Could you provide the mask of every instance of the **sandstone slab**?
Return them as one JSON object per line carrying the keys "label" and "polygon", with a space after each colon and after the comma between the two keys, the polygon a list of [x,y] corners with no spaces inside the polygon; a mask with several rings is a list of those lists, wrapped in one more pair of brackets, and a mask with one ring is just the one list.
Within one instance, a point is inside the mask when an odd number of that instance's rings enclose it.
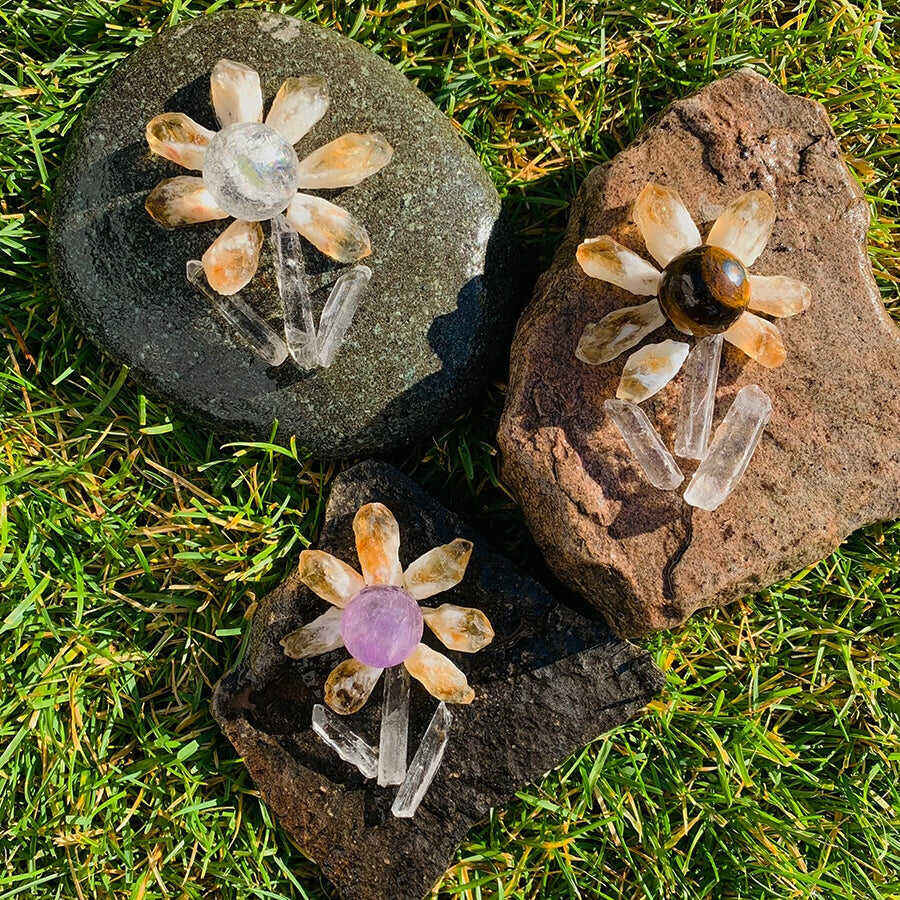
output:
{"label": "sandstone slab", "polygon": [[[491,645],[475,654],[451,654],[477,694],[472,705],[451,707],[453,720],[443,762],[421,806],[411,819],[394,818],[390,810],[397,788],[382,788],[342,761],[311,732],[312,707],[321,701],[326,674],[347,654],[343,649],[305,660],[290,660],[283,654],[279,639],[322,612],[325,603],[311,594],[294,575],[262,601],[254,617],[246,662],[216,685],[212,713],[246,763],[264,799],[297,844],[322,867],[324,873],[348,900],[415,900],[424,896],[449,864],[455,847],[491,807],[506,803],[516,791],[610,728],[634,716],[662,686],[662,675],[645,652],[614,637],[599,617],[588,617],[559,604],[547,590],[490,549],[484,540],[399,472],[386,464],[361,463],[336,478],[328,504],[320,547],[342,558],[355,559],[351,523],[358,506],[375,500],[387,504],[401,527],[401,562],[405,565],[423,552],[461,536],[474,542],[475,548],[463,582],[441,596],[441,601],[482,609],[497,632]],[[410,759],[437,705],[415,682],[410,692]],[[356,732],[377,747],[383,678],[362,711],[346,720]]]}
{"label": "sandstone slab", "polygon": [[[268,439],[275,421],[282,441],[292,437],[319,456],[345,456],[379,452],[424,437],[470,404],[488,377],[492,362],[505,353],[514,317],[512,283],[507,273],[509,243],[496,191],[481,164],[430,100],[390,65],[354,41],[294,18],[258,10],[203,15],[159,34],[117,67],[82,113],[55,188],[50,235],[51,262],[57,293],[90,338],[151,390],[221,434]],[[240,61],[259,71],[267,110],[285,77],[312,74],[325,77],[332,101],[327,112],[297,146],[300,158],[346,132],[381,131],[396,151],[388,166],[361,184],[345,190],[322,192],[365,224],[374,253],[364,261],[375,273],[332,368],[305,372],[288,362],[274,368],[258,358],[185,279],[186,261],[200,258],[227,223],[215,222],[167,231],[152,222],[143,208],[148,192],[163,179],[185,174],[177,165],[150,153],[143,134],[148,119],[163,112],[184,112],[208,129],[218,128],[209,95],[211,67],[222,57]],[[267,249],[260,270],[242,295],[278,332],[283,328],[274,267]],[[305,268],[314,274],[333,265],[304,241]],[[319,315],[327,291],[315,298]]]}
{"label": "sandstone slab", "polygon": [[[518,496],[533,534],[557,576],[602,610],[616,632],[630,636],[677,625],[698,608],[729,603],[825,556],[856,528],[900,514],[900,333],[885,312],[866,253],[869,207],[844,162],[824,109],[818,104],[783,92],[755,73],[743,69],[670,106],[632,145],[604,167],[592,171],[574,201],[566,237],[520,321],[512,347],[509,392],[499,432],[505,478]],[[763,189],[773,196],[778,214],[772,237],[751,271],[760,275],[786,275],[806,281],[812,292],[811,308],[794,318],[775,320],[788,351],[783,367],[766,370],[726,343],[717,395],[716,424],[744,385],[756,383],[773,399],[774,414],[747,472],[733,494],[716,512],[690,511],[679,493],[658,491],[642,479],[602,403],[615,394],[624,358],[593,367],[576,360],[575,351],[585,326],[613,310],[640,301],[620,288],[586,277],[574,254],[582,239],[607,234],[642,256],[647,253],[631,215],[633,200],[650,179],[677,188],[704,235],[722,209],[744,191]],[[642,405],[671,449],[683,390],[681,377]],[[679,333],[669,326],[654,333],[652,340],[679,339]],[[688,478],[697,463],[678,459]]]}

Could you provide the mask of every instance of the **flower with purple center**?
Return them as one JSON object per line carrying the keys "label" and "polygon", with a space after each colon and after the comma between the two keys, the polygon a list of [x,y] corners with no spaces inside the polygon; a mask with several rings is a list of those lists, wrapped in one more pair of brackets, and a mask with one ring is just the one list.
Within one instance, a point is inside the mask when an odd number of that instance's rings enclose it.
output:
{"label": "flower with purple center", "polygon": [[405,590],[399,587],[374,585],[361,590],[345,608],[341,623],[341,634],[345,647],[355,659],[368,665],[381,668],[387,668],[402,663],[419,643],[423,633],[424,621],[420,608]]}
{"label": "flower with purple center", "polygon": [[426,552],[403,570],[399,558],[400,536],[397,520],[383,504],[373,503],[361,507],[354,518],[353,527],[362,574],[332,555],[319,550],[306,550],[300,556],[299,575],[304,585],[333,606],[315,620],[281,640],[287,656],[306,659],[344,646],[351,656],[332,670],[325,683],[325,701],[334,711],[347,716],[357,711],[365,704],[384,669],[402,664],[432,695],[442,702],[468,704],[475,698],[464,673],[449,658],[421,642],[425,624],[448,649],[473,654],[491,642],[495,633],[486,615],[479,610],[445,603],[438,607],[420,607],[419,602],[453,587],[462,580],[472,552],[472,542],[461,538]]}

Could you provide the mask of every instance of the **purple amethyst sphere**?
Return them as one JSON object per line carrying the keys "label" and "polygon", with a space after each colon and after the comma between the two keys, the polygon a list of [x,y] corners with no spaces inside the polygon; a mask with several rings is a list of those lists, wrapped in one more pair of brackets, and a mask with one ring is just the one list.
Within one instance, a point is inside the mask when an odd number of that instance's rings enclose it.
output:
{"label": "purple amethyst sphere", "polygon": [[423,633],[423,617],[418,605],[407,592],[398,587],[376,585],[361,589],[345,608],[341,622],[341,633],[346,648],[356,660],[372,667],[385,668],[397,665],[404,661],[420,641]]}

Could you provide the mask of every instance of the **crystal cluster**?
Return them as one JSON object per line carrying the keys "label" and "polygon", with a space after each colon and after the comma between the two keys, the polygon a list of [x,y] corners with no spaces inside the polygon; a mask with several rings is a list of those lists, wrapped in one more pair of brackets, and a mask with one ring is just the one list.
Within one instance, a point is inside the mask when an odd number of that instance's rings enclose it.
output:
{"label": "crystal cluster", "polygon": [[[299,160],[293,146],[324,116],[330,102],[324,79],[314,76],[289,78],[281,86],[264,121],[264,105],[258,72],[239,63],[224,59],[215,64],[210,77],[210,95],[221,130],[215,133],[181,113],[164,113],[149,121],[145,136],[152,152],[202,176],[179,176],[163,180],[148,195],[145,206],[150,217],[169,228],[235,217],[198,261],[189,262],[189,280],[265,362],[278,366],[289,357],[301,368],[330,367],[340,349],[373,272],[357,262],[372,253],[368,231],[343,208],[323,198],[299,191],[352,187],[389,163],[394,150],[380,133],[347,133]],[[283,309],[284,338],[273,338],[274,333],[239,295],[257,272],[263,244],[262,221],[270,221],[277,280]],[[313,288],[304,271],[300,235],[328,257],[349,266],[336,277],[316,329],[312,304]]]}
{"label": "crystal cluster", "polygon": [[603,365],[636,345],[668,319],[679,331],[699,338],[692,352],[685,342],[669,340],[641,347],[626,358],[615,400],[607,400],[603,405],[647,479],[659,489],[675,490],[684,477],[645,413],[636,405],[655,395],[684,367],[681,407],[675,435],[675,451],[680,457],[702,461],[683,496],[687,503],[712,511],[724,501],[743,475],[771,415],[771,402],[755,384],[741,390],[709,446],[723,341],[727,341],[766,368],[780,367],[787,355],[777,326],[757,313],[778,317],[800,314],[812,303],[807,285],[786,276],[754,276],[748,271],[766,246],[776,220],[775,203],[765,191],[751,191],[739,197],[721,213],[703,243],[700,232],[677,192],[650,182],[634,202],[633,216],[649,252],[661,267],[661,271],[608,235],[587,239],[577,248],[576,259],[586,274],[638,295],[653,297],[642,304],[617,309],[585,327],[574,355],[589,365]]}
{"label": "crystal cluster", "polygon": [[[473,654],[488,645],[495,635],[490,622],[482,611],[446,603],[436,608],[419,606],[420,602],[457,585],[464,575],[474,546],[461,538],[423,554],[404,569],[400,562],[400,531],[395,517],[382,503],[369,503],[358,509],[352,525],[361,573],[326,552],[309,549],[300,554],[299,579],[333,608],[281,640],[286,656],[305,658],[344,647],[351,656],[337,665],[326,679],[324,694],[326,707],[315,707],[313,729],[347,761],[355,765],[366,778],[377,776],[380,786],[400,784],[394,814],[401,817],[413,815],[440,765],[450,720],[444,703],[470,704],[475,697],[465,675],[448,657],[421,642],[425,626],[450,650]],[[441,703],[408,771],[406,766],[410,675]],[[329,711],[345,716],[359,711],[384,673],[381,733],[377,752]]]}

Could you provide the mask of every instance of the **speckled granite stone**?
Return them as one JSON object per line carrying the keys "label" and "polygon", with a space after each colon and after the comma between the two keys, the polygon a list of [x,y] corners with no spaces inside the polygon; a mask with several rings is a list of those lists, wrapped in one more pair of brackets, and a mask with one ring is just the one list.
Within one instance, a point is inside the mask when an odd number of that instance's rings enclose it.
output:
{"label": "speckled granite stone", "polygon": [[[301,585],[295,573],[262,601],[254,616],[248,654],[242,666],[222,679],[213,693],[213,714],[247,765],[260,792],[291,837],[318,864],[346,900],[419,900],[449,865],[456,846],[491,807],[506,803],[514,793],[599,735],[635,715],[662,686],[662,676],[646,652],[613,637],[600,618],[588,618],[559,603],[549,592],[490,549],[485,540],[388,464],[364,462],[342,473],[333,484],[319,546],[347,561],[355,561],[351,525],[356,510],[366,502],[383,501],[396,516],[401,528],[401,562],[406,565],[423,552],[460,536],[474,541],[474,550],[464,580],[438,600],[485,610],[497,634],[490,645],[474,655],[445,651],[465,673],[477,696],[470,706],[450,706],[453,720],[444,761],[413,819],[394,819],[389,812],[396,788],[382,788],[345,763],[310,731],[312,705],[321,702],[325,677],[348,654],[342,649],[308,660],[291,660],[284,656],[279,639],[324,611],[326,605]],[[411,682],[410,760],[437,704],[416,681]],[[383,678],[362,711],[346,720],[376,747]],[[427,632],[424,641],[437,648],[437,641]]]}
{"label": "speckled granite stone", "polygon": [[[439,110],[396,70],[357,43],[296,19],[260,11],[205,15],[158,35],[115,69],[84,112],[57,182],[51,225],[51,256],[56,290],[89,337],[159,395],[223,433],[267,437],[275,419],[283,439],[296,434],[299,443],[321,456],[346,456],[396,447],[428,433],[469,404],[489,372],[489,364],[504,357],[513,319],[511,286],[505,272],[509,244],[499,223],[500,201],[485,171]],[[319,72],[327,78],[332,99],[329,111],[297,147],[300,156],[348,131],[381,130],[396,150],[390,165],[355,188],[323,192],[363,221],[372,238],[373,255],[365,261],[375,274],[339,357],[331,369],[305,374],[288,363],[274,370],[255,357],[185,281],[185,262],[200,255],[227,223],[220,221],[168,232],[153,223],[142,208],[147,193],[160,179],[184,172],[174,164],[150,154],[143,137],[146,120],[163,111],[184,111],[206,127],[217,127],[209,99],[209,72],[219,57],[235,58],[259,70],[267,106],[286,76]],[[246,293],[253,304],[280,326],[277,292],[267,246],[262,267]],[[304,242],[308,269],[326,266],[324,257]]]}
{"label": "speckled granite stone", "polygon": [[[805,98],[787,95],[760,75],[742,70],[671,106],[637,141],[608,164],[591,171],[573,205],[566,237],[519,324],[512,349],[509,391],[499,434],[505,478],[517,494],[535,538],[558,577],[600,608],[618,634],[633,635],[677,625],[695,610],[735,600],[820,559],[856,528],[900,515],[900,332],[886,314],[865,249],[870,207],[845,164],[824,107]],[[641,476],[602,403],[616,392],[625,356],[596,367],[577,362],[573,353],[586,324],[637,300],[621,289],[586,276],[574,258],[581,239],[607,233],[643,256],[646,249],[630,214],[635,197],[650,179],[677,188],[704,235],[724,206],[746,190],[764,189],[774,197],[777,217],[772,236],[751,272],[761,275],[785,274],[808,283],[812,292],[812,307],[799,316],[774,321],[788,352],[784,366],[767,370],[727,344],[723,353],[715,421],[718,425],[741,387],[757,383],[773,401],[774,413],[747,471],[730,497],[713,513],[687,507],[680,492],[658,491]],[[677,379],[641,406],[672,448],[683,381]],[[668,325],[652,338],[654,342],[680,335]],[[678,459],[689,478],[697,463]]]}

